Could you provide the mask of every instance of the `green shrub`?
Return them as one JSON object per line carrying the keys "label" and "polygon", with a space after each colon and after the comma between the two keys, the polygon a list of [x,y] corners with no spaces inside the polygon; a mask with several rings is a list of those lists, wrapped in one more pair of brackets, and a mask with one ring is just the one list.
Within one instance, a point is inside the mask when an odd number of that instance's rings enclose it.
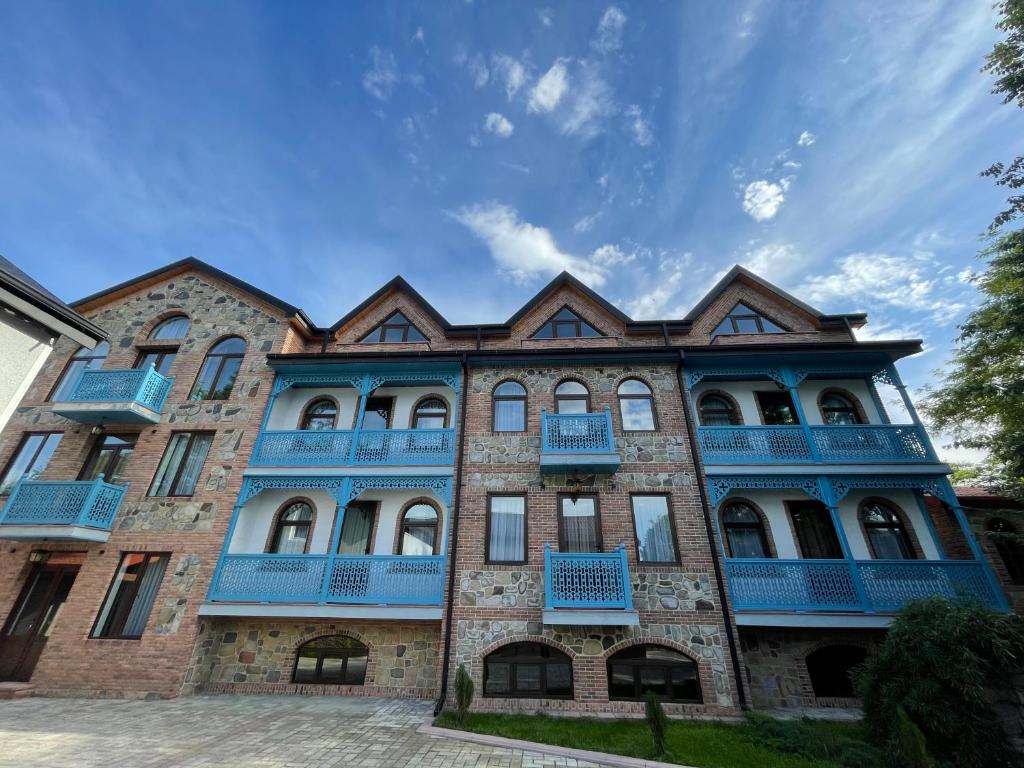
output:
{"label": "green shrub", "polygon": [[879,751],[859,740],[806,718],[799,720],[780,720],[758,712],[748,712],[745,716],[747,722],[754,730],[759,743],[781,752],[789,753],[813,760],[834,762],[845,768],[880,768],[885,764]]}
{"label": "green shrub", "polygon": [[463,664],[460,664],[455,677],[456,715],[457,722],[461,725],[464,722],[465,716],[472,702],[474,694],[474,684],[471,677],[466,670]]}
{"label": "green shrub", "polygon": [[902,763],[907,768],[935,768],[935,763],[927,753],[925,736],[908,715],[905,709],[901,706],[897,706],[898,723]]}
{"label": "green shrub", "polygon": [[666,742],[666,736],[668,728],[668,719],[654,692],[648,691],[645,701],[645,717],[651,732],[655,756],[665,755],[667,751]]}
{"label": "green shrub", "polygon": [[856,686],[863,703],[869,739],[890,756],[900,755],[904,747],[898,710],[901,705],[921,733],[937,763],[962,768],[997,768],[1019,764],[989,702],[990,691],[1005,684],[1024,664],[1024,623],[1018,616],[997,613],[973,602],[934,597],[909,603],[892,624],[879,653],[869,658],[855,676]]}

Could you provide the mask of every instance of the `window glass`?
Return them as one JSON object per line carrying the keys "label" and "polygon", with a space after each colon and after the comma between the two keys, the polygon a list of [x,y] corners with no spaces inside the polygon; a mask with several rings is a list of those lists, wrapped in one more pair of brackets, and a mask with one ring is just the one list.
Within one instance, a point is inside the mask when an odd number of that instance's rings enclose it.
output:
{"label": "window glass", "polygon": [[1002,560],[1012,584],[1024,584],[1024,550],[1016,526],[1005,518],[993,517],[986,524],[986,533],[989,540],[993,542],[997,552]]}
{"label": "window glass", "polygon": [[336,427],[337,408],[333,400],[327,399],[321,399],[313,402],[305,410],[300,428],[302,430],[332,430]]}
{"label": "window glass", "polygon": [[656,428],[652,393],[649,387],[641,381],[633,379],[622,382],[618,388],[618,398],[623,429],[629,431],[653,430]]}
{"label": "window glass", "polygon": [[45,470],[62,438],[62,433],[32,433],[24,435],[20,445],[9,464],[0,487],[0,495],[5,495],[10,493],[17,482],[22,479],[29,481],[34,479]]}
{"label": "window glass", "polygon": [[803,558],[812,559],[841,559],[843,556],[830,512],[824,505],[816,501],[801,501],[786,502]]}
{"label": "window glass", "polygon": [[649,692],[653,692],[661,699],[673,702],[689,702],[698,703],[702,701],[697,665],[690,659],[677,651],[666,647],[653,645],[642,645],[628,647],[611,656],[608,661],[609,698],[616,700],[642,700]]}
{"label": "window glass", "polygon": [[537,331],[532,338],[540,339],[555,338],[589,338],[598,337],[602,335],[598,330],[582,319],[574,312],[567,308],[563,308]]}
{"label": "window glass", "polygon": [[741,303],[736,305],[717,327],[712,331],[712,336],[729,334],[785,333],[784,329],[763,315]]}
{"label": "window glass", "polygon": [[494,651],[484,659],[484,696],[548,698],[572,698],[572,667],[570,658],[560,651],[544,644],[526,642],[507,645]]}
{"label": "window glass", "polygon": [[795,425],[799,424],[792,398],[788,392],[761,391],[755,393],[765,425]]}
{"label": "window glass", "polygon": [[361,427],[365,430],[383,430],[389,428],[391,420],[394,399],[389,397],[367,397]]}
{"label": "window glass", "polygon": [[93,633],[93,637],[135,639],[142,635],[164,574],[168,559],[167,554],[125,553],[122,558],[119,567],[98,618]]}
{"label": "window glass", "polygon": [[246,349],[246,344],[241,338],[233,337],[221,341],[210,350],[203,364],[190,396],[191,400],[221,400],[229,397],[238,374]]}
{"label": "window glass", "polygon": [[864,504],[861,510],[862,518],[871,549],[876,559],[890,560],[913,559],[914,553],[907,534],[900,517],[894,509],[880,502],[872,501]]}
{"label": "window glass", "polygon": [[407,509],[403,517],[401,540],[401,555],[434,555],[437,540],[438,518],[437,512],[429,503],[417,503]]}
{"label": "window glass", "polygon": [[498,385],[494,390],[493,401],[494,413],[493,411],[494,432],[520,432],[526,430],[526,388],[517,382],[507,381]]}
{"label": "window glass", "polygon": [[597,499],[592,496],[563,496],[559,498],[560,545],[559,550],[569,552],[600,552],[600,539],[597,518]]}
{"label": "window glass", "polygon": [[78,350],[72,358],[51,395],[50,401],[62,401],[67,400],[82,373],[86,370],[93,370],[101,368],[109,352],[109,343],[103,340],[94,349],[90,350],[83,347]]}
{"label": "window glass", "polygon": [[487,560],[491,562],[524,562],[526,558],[525,526],[526,500],[525,496],[493,496],[489,498],[488,541]]}
{"label": "window glass", "polygon": [[641,562],[673,562],[677,560],[667,497],[659,495],[632,496],[634,524],[638,550],[638,557]]}
{"label": "window glass", "polygon": [[278,516],[276,527],[271,542],[270,552],[280,554],[303,554],[306,550],[306,546],[310,533],[313,517],[312,510],[307,502],[297,501],[289,504]]}
{"label": "window glass", "polygon": [[702,425],[709,426],[728,426],[740,424],[739,416],[732,401],[722,396],[709,394],[701,398],[699,407]]}
{"label": "window glass", "polygon": [[181,432],[173,435],[164,454],[148,495],[153,496],[190,496],[194,493],[202,467],[206,459],[213,437],[211,433]]}
{"label": "window glass", "polygon": [[420,402],[416,408],[413,421],[413,429],[440,429],[445,427],[447,412],[447,404],[439,398],[430,398]]}
{"label": "window glass", "polygon": [[764,558],[769,556],[761,517],[753,508],[742,502],[731,502],[722,511],[721,521],[723,526],[729,555],[735,558]]}
{"label": "window glass", "polygon": [[140,354],[136,362],[135,369],[146,369],[151,366],[164,376],[168,375],[176,357],[176,350],[151,350],[147,351],[143,350]]}
{"label": "window glass", "polygon": [[369,555],[375,511],[374,504],[363,502],[352,502],[344,511],[342,529],[338,547],[338,554],[349,555]]}
{"label": "window glass", "polygon": [[583,384],[575,381],[564,381],[555,388],[555,399],[556,413],[563,414],[581,414],[589,412],[589,392]]}
{"label": "window glass", "polygon": [[132,455],[137,437],[136,435],[121,436],[115,435],[102,435],[96,442],[79,476],[79,480],[96,480],[102,473],[106,482],[118,484],[124,475],[128,461]]}
{"label": "window glass", "polygon": [[369,343],[424,342],[428,339],[400,312],[395,312],[379,325],[359,340],[359,343]]}
{"label": "window glass", "polygon": [[184,339],[188,332],[190,325],[189,319],[185,316],[176,316],[167,319],[158,324],[151,333],[149,338],[152,340],[171,340]]}
{"label": "window glass", "polygon": [[853,425],[861,423],[858,411],[853,402],[845,396],[837,393],[828,393],[821,398],[821,410],[824,423],[830,425]]}

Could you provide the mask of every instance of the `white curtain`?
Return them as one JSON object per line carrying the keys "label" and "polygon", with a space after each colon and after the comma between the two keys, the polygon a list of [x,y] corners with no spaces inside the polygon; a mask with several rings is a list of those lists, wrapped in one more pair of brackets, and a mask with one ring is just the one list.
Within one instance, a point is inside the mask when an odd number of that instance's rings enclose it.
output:
{"label": "white curtain", "polygon": [[525,498],[520,496],[495,496],[490,499],[489,544],[489,559],[493,561],[525,561]]}

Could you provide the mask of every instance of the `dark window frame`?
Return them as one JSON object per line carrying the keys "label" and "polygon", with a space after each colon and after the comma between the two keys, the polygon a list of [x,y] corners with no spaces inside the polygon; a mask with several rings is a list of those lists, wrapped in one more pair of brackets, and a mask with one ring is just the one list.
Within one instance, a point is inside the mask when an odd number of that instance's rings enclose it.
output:
{"label": "dark window frame", "polygon": [[[315,506],[312,501],[304,497],[295,497],[284,502],[275,513],[270,533],[265,549],[265,554],[275,554],[286,555],[299,553],[287,553],[277,551],[284,528],[297,528],[302,527],[306,529],[306,534],[303,544],[303,554],[308,554],[312,538],[313,531],[317,515]],[[300,504],[306,506],[310,513],[309,519],[304,521],[286,521],[283,516],[293,507]]]}
{"label": "dark window frame", "polygon": [[[248,342],[243,337],[236,335],[230,335],[220,339],[210,346],[209,350],[204,357],[198,373],[189,395],[189,401],[227,401],[234,392],[234,388],[237,383],[237,379],[241,372],[241,363],[248,352]],[[226,396],[222,398],[213,398],[208,395],[218,392],[221,387],[217,386],[224,372],[225,366],[229,361],[239,359],[239,368],[236,378]],[[214,358],[218,359],[216,371],[211,380],[211,385],[205,397],[197,397],[204,373],[210,360]],[[213,351],[223,343],[235,339],[241,341],[246,348],[241,352],[218,353]]]}
{"label": "dark window frame", "polygon": [[[675,517],[672,505],[672,496],[670,492],[655,493],[639,492],[630,492],[630,516],[636,550],[636,557],[638,566],[677,566],[681,564],[681,555],[678,540]],[[641,555],[641,549],[636,524],[636,512],[635,501],[636,497],[660,497],[665,499],[668,522],[674,556],[672,560],[642,560]]]}
{"label": "dark window frame", "polygon": [[[799,559],[818,560],[843,560],[842,547],[839,538],[839,533],[836,529],[835,523],[832,519],[831,512],[826,505],[816,499],[796,499],[794,500],[784,500],[783,503],[786,510],[795,543],[799,553]],[[794,509],[799,511],[801,507],[805,509],[815,509],[819,511],[824,510],[830,525],[835,540],[836,558],[825,558],[809,557],[806,552],[805,542],[801,538],[800,529],[794,516]]]}
{"label": "dark window frame", "polygon": [[[395,406],[397,398],[394,396],[388,396],[368,395],[365,399],[365,403],[361,418],[358,408],[354,417],[354,427],[357,426],[361,429],[364,429],[363,423],[367,413],[374,409],[368,407],[371,400],[388,401],[387,417],[385,429],[392,429],[395,416]],[[358,419],[358,425],[355,424]]]}
{"label": "dark window frame", "polygon": [[[404,547],[404,539],[407,528],[433,528],[435,532],[431,555],[438,555],[440,551],[443,526],[443,518],[439,505],[427,498],[423,497],[408,501],[402,509],[398,517],[398,534],[395,544],[395,555],[413,557],[417,555],[407,555],[402,551]],[[436,519],[434,523],[424,523],[414,522],[410,524],[406,524],[406,517],[411,510],[420,504],[430,506],[435,511]]]}
{"label": "dark window frame", "polygon": [[[449,428],[450,408],[446,399],[439,394],[428,394],[421,397],[415,402],[411,411],[411,421],[410,428],[415,429],[420,429],[418,422],[421,415],[419,412],[425,403],[435,400],[441,403],[443,408],[443,421],[441,429]],[[429,418],[436,418],[436,414],[432,416],[423,415]],[[434,429],[438,427],[424,427],[424,429]]]}
{"label": "dark window frame", "polygon": [[[728,335],[776,334],[780,332],[765,330],[764,324],[766,320],[781,329],[782,333],[788,333],[793,331],[782,324],[753,308],[748,306],[744,308],[750,311],[736,311],[744,302],[738,302],[712,331],[711,336]],[[757,329],[756,331],[744,331],[739,329],[739,321],[753,321]],[[728,332],[715,333],[724,321],[729,321],[732,330]]]}
{"label": "dark window frame", "polygon": [[[903,560],[915,560],[919,558],[911,536],[907,519],[899,507],[886,499],[871,497],[862,500],[858,506],[858,519],[862,528],[872,559],[880,559],[871,534],[871,530],[880,530],[895,531],[898,540],[902,547],[904,555]],[[865,519],[866,509],[870,505],[876,505],[886,511],[892,516],[887,523],[870,523]],[[895,524],[891,521],[895,518]]]}
{"label": "dark window frame", "polygon": [[[397,309],[365,335],[359,339],[356,343],[365,344],[423,343],[429,343],[429,338],[409,319],[404,311]],[[386,336],[389,329],[401,329],[403,338],[396,340],[388,340]],[[409,329],[415,330],[422,338],[409,341]],[[399,315],[406,321],[403,323],[388,323],[395,315]],[[377,339],[370,339],[375,335]]]}
{"label": "dark window frame", "polygon": [[[619,407],[619,418],[622,431],[635,433],[654,432],[660,431],[660,425],[654,395],[654,389],[646,381],[634,376],[622,380],[616,387],[616,394]],[[649,429],[631,429],[626,427],[626,420],[622,408],[622,400],[646,400],[649,404],[653,426]],[[638,382],[648,389],[648,394],[623,394],[618,391],[623,385],[632,381]]]}
{"label": "dark window frame", "polygon": [[[754,390],[753,394],[762,426],[791,426],[793,427],[801,425],[800,414],[793,394],[787,389],[776,389],[772,390]],[[765,412],[765,405],[762,401],[762,395],[766,399],[787,397],[789,401],[790,412],[793,418],[793,424],[769,424],[766,419]],[[768,403],[769,407],[773,404]]]}
{"label": "dark window frame", "polygon": [[[370,533],[367,539],[364,555],[371,555],[375,542],[381,502],[374,500],[352,500],[343,508],[337,506],[334,520],[332,524],[330,544],[334,541],[335,533],[338,533],[338,547],[341,547],[345,519],[347,519],[347,510],[354,507],[368,510],[371,518]],[[341,531],[337,531],[340,519]],[[336,550],[335,554],[341,555]]]}
{"label": "dark window frame", "polygon": [[[529,392],[526,386],[521,382],[515,379],[504,379],[496,384],[492,391],[491,426],[491,431],[498,434],[517,434],[527,432],[529,424],[528,398]],[[497,402],[522,402],[523,428],[520,430],[497,430]],[[523,395],[502,395],[496,394],[497,388],[506,383],[514,383],[523,388]]]}
{"label": "dark window frame", "polygon": [[[199,478],[209,458],[216,432],[211,430],[181,430],[171,432],[166,445],[158,463],[146,494],[147,498],[192,498],[200,483],[197,477],[196,486],[190,494],[173,493],[177,488],[188,457],[194,444],[196,437],[208,435],[212,438],[202,465],[199,469]],[[165,457],[175,437],[182,434],[186,434],[190,436],[181,460],[175,470],[173,478],[168,490],[173,491],[165,495],[157,495],[152,492]]]}
{"label": "dark window frame", "polygon": [[317,396],[309,401],[303,408],[299,419],[298,428],[299,431],[322,431],[312,429],[308,425],[309,419],[325,419],[326,417],[322,415],[309,413],[313,408],[323,403],[327,403],[331,405],[334,411],[331,421],[331,425],[328,429],[323,431],[336,430],[340,411],[339,404],[333,397],[327,396]]}
{"label": "dark window frame", "polygon": [[[115,461],[108,462],[108,466],[114,463],[124,451],[134,452],[141,433],[102,433],[95,438],[77,476],[77,480],[85,480],[91,472],[92,467],[104,448],[104,441],[108,438],[114,438],[130,442],[130,445],[110,446]],[[105,475],[105,482],[115,482],[110,476]]]}
{"label": "dark window frame", "polygon": [[[818,407],[822,422],[825,426],[845,425],[845,422],[836,423],[829,420],[829,414],[847,413],[852,416],[852,421],[848,424],[859,425],[867,423],[862,405],[854,395],[845,391],[833,388],[827,388],[820,393],[818,399]],[[827,397],[837,397],[849,403],[847,408],[838,408],[834,406],[825,407],[824,402]]]}
{"label": "dark window frame", "polygon": [[[483,697],[488,698],[536,698],[566,700],[573,700],[575,691],[575,674],[572,657],[563,651],[545,643],[534,641],[520,641],[505,644],[483,657]],[[568,664],[570,673],[568,694],[551,694],[547,692],[548,684],[547,666],[556,664],[561,665]],[[539,689],[519,692],[515,684],[516,676],[516,668],[520,663],[532,666],[539,666],[541,670]],[[509,691],[494,693],[488,692],[488,681],[490,677],[490,665],[492,658],[498,663],[508,664],[509,668]],[[547,650],[535,656],[525,655],[521,656],[513,655],[506,657],[497,656],[500,652],[509,648],[525,645],[536,646]],[[509,661],[499,661],[505,657]]]}
{"label": "dark window frame", "polygon": [[[60,435],[61,437],[58,441],[58,446],[65,433],[62,431],[33,431],[23,433],[15,449],[4,466],[3,471],[0,475],[0,485],[4,481],[12,470],[26,444],[31,437],[36,436],[45,436],[34,453],[31,460],[20,478],[12,484],[11,489],[32,469],[39,456],[51,435]],[[45,471],[45,468],[39,471]]]}
{"label": "dark window frame", "polygon": [[[530,336],[530,340],[548,340],[594,338],[607,337],[595,324],[586,319],[573,308],[566,304],[554,313]],[[574,326],[575,335],[569,336],[559,334],[557,329],[561,326]],[[559,314],[567,310],[575,316],[575,320],[563,319],[556,319]],[[590,336],[582,334],[583,324],[592,329],[596,335]],[[538,335],[550,325],[553,332],[551,336],[542,336]]]}
{"label": "dark window frame", "polygon": [[594,521],[596,537],[596,552],[604,552],[600,504],[600,497],[598,493],[581,493],[561,492],[556,495],[556,512],[558,527],[558,543],[560,552],[572,552],[566,546],[566,541],[564,528],[563,499],[571,499],[574,503],[582,499],[592,499],[594,503]]}
{"label": "dark window frame", "polygon": [[[575,378],[565,378],[558,382],[553,389],[554,407],[555,414],[559,414],[559,403],[562,401],[574,401],[585,400],[586,406],[585,414],[593,413],[592,406],[591,393],[589,388],[586,383]],[[575,383],[581,385],[585,391],[586,395],[572,394],[559,394],[557,389],[568,383]],[[565,414],[568,415],[582,415],[580,414]]]}
{"label": "dark window frame", "polygon": [[[85,370],[100,370],[105,363],[110,351],[110,346],[108,341],[102,340],[91,350],[81,345],[65,364],[55,383],[48,394],[46,402],[54,402],[55,396],[65,383],[65,379],[74,363],[83,360],[102,360],[97,368],[91,369],[87,364]],[[103,344],[107,344],[107,350],[103,355],[95,354],[96,348]]]}
{"label": "dark window frame", "polygon": [[169,375],[170,369],[172,368],[180,347],[149,347],[141,346],[137,348],[137,354],[136,359],[132,367],[137,370],[143,368],[143,362],[148,355],[156,355],[156,361],[153,366],[159,372],[162,365],[166,358],[171,357],[171,362],[166,372],[161,375]]}
{"label": "dark window frame", "polygon": [[146,557],[143,568],[134,581],[131,589],[130,608],[124,619],[126,620],[132,609],[146,574],[154,558],[158,560],[164,558],[164,573],[161,579],[161,583],[166,577],[166,568],[169,564],[172,553],[165,551],[153,551],[123,550],[119,559],[113,576],[110,581],[88,637],[91,640],[141,640],[160,592],[163,587],[162,583],[154,593],[153,600],[149,608],[143,628],[143,632],[138,635],[110,634],[100,634],[100,621],[115,588],[118,583],[118,576],[125,558],[132,555],[142,555]]}
{"label": "dark window frame", "polygon": [[[370,647],[360,639],[346,635],[325,635],[307,641],[301,644],[296,648],[295,657],[292,673],[292,684],[305,685],[364,686],[370,663]],[[366,662],[362,681],[358,683],[348,682],[338,682],[330,680],[315,679],[311,681],[305,680],[300,681],[296,679],[300,661],[303,657],[302,652],[303,647],[329,637],[341,637],[356,643],[366,650],[365,656],[356,656],[356,658],[365,658]],[[348,653],[348,649],[323,648],[316,656],[317,662],[313,678],[320,678],[324,659],[328,653],[341,654],[330,657],[343,659],[342,672],[342,680],[346,676],[349,659],[353,657],[353,653]],[[352,650],[359,651],[358,647]]]}
{"label": "dark window frame", "polygon": [[[743,426],[743,419],[739,405],[732,396],[719,390],[710,390],[700,394],[697,403],[697,411],[701,426]],[[728,414],[730,424],[727,425],[709,424],[705,413],[720,414]],[[729,409],[716,408],[708,410],[704,404],[708,398],[716,398],[726,403]]]}
{"label": "dark window frame", "polygon": [[[188,333],[191,329],[191,319],[187,314],[178,312],[167,316],[158,321],[147,336],[147,340],[158,342],[184,341],[187,337]],[[155,338],[156,333],[164,326],[175,320],[184,319],[188,322],[184,335],[163,339],[159,339]]]}
{"label": "dark window frame", "polygon": [[[722,530],[722,536],[727,556],[731,558],[745,559],[734,554],[732,543],[729,534],[730,529],[752,530],[757,528],[763,551],[763,558],[773,558],[772,550],[769,544],[764,516],[759,508],[751,502],[742,498],[728,499],[722,506],[719,518]],[[757,519],[757,523],[728,523],[725,518],[730,506],[735,504],[745,506],[751,509]]]}
{"label": "dark window frame", "polygon": [[[642,701],[646,698],[640,693],[642,685],[639,674],[642,669],[657,669],[665,671],[665,685],[670,694],[658,700],[672,703],[703,704],[703,692],[700,677],[700,668],[698,663],[677,649],[655,642],[630,645],[621,649],[608,657],[606,662],[607,682],[607,692],[610,701]],[[671,671],[675,668],[685,668],[693,671],[697,689],[696,699],[673,697],[674,687]],[[631,668],[633,672],[633,686],[635,695],[628,697],[612,695],[612,664]],[[675,660],[654,660],[631,658],[615,658],[625,652],[635,649],[638,645],[645,648],[650,646],[666,649],[684,657],[687,661]]]}
{"label": "dark window frame", "polygon": [[[497,565],[523,565],[529,562],[529,502],[527,493],[503,492],[487,493],[485,521],[485,563]],[[510,498],[521,498],[523,502],[523,558],[519,560],[498,560],[491,557],[491,526],[492,498]]]}

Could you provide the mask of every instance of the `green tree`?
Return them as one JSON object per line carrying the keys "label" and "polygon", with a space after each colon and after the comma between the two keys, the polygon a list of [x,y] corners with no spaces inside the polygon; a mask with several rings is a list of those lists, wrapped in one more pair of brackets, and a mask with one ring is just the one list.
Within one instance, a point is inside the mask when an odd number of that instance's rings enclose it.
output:
{"label": "green tree", "polygon": [[[1007,36],[994,45],[982,70],[996,77],[993,93],[1002,95],[1005,103],[1015,102],[1024,109],[1024,0],[1002,0],[994,6],[1001,16],[996,26]],[[1024,188],[1024,156],[1018,156],[1007,165],[996,163],[981,174],[994,178],[997,185],[1007,187],[1012,193],[1008,200],[1008,207],[995,218],[991,228],[994,232],[1004,224],[1024,214],[1024,194],[1015,191]]]}
{"label": "green tree", "polygon": [[655,756],[661,756],[667,753],[667,746],[666,742],[668,727],[668,719],[654,691],[648,691],[645,698],[645,717],[651,732],[652,743]]}
{"label": "green tree", "polygon": [[456,713],[457,722],[461,725],[464,721],[474,696],[474,684],[472,678],[466,670],[464,665],[460,664],[455,677]]}

